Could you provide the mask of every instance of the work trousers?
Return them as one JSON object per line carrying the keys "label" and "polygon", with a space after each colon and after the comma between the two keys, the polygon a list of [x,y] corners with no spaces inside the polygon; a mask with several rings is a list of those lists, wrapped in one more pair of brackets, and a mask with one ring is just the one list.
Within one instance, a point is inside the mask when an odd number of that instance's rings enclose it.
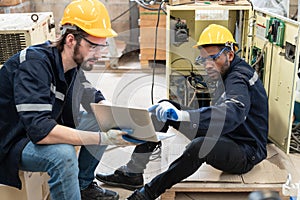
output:
{"label": "work trousers", "polygon": [[155,199],[165,192],[165,190],[170,188],[177,183],[178,183],[191,175],[198,170],[201,165],[205,162],[213,167],[222,171],[234,174],[240,174],[245,173],[252,169],[254,165],[247,161],[246,154],[242,148],[232,140],[228,138],[224,137],[215,138],[209,137],[197,137],[190,142],[181,156],[172,163],[166,171],[158,175],[149,183],[144,186],[145,193],[148,199]]}
{"label": "work trousers", "polygon": [[[199,169],[201,165],[205,162],[213,167],[222,171],[234,174],[241,174],[250,171],[254,165],[248,161],[245,150],[233,140],[225,136],[215,137],[207,137],[200,135],[192,129],[189,122],[178,122],[169,120],[165,123],[158,121],[153,114],[152,119],[153,123],[157,131],[166,132],[170,126],[178,130],[192,141],[187,145],[186,149],[181,156],[172,163],[166,171],[156,176],[150,183],[146,184],[144,188],[146,194],[149,199],[154,199],[160,196],[167,189],[171,188],[174,184],[178,183],[191,175]],[[148,142],[143,144],[136,146],[130,160],[127,164],[127,170],[130,172],[142,173],[146,167],[146,166],[153,151],[159,143]],[[171,103],[179,109],[187,109],[185,108],[181,108],[179,104],[172,102]]]}
{"label": "work trousers", "polygon": [[[131,156],[131,157],[130,161],[126,164],[126,171],[132,173],[143,173],[146,168],[146,167],[150,160],[150,158],[153,152],[157,147],[161,145],[161,142],[147,142],[136,146]],[[197,137],[197,133],[195,129],[193,131],[190,127],[190,122],[179,122],[167,120],[169,121],[165,122],[158,121],[155,115],[151,115],[151,119],[153,124],[156,131],[161,132],[167,132],[170,126],[171,126],[179,131],[183,134],[189,139],[191,140]],[[169,100],[161,100],[163,101],[167,101],[171,103],[176,107],[179,109],[189,109],[186,107],[184,107],[177,103]]]}
{"label": "work trousers", "polygon": [[[77,157],[76,151],[73,145],[65,144],[39,145],[29,142],[25,147],[21,155],[20,170],[35,172],[47,172],[50,177],[48,182],[50,189],[50,196],[52,200],[81,200],[80,190],[87,188],[94,179],[94,172],[107,146],[92,145],[82,146],[81,147],[79,155]],[[80,118],[79,125],[77,129],[89,131],[99,131],[99,127],[92,113],[83,112]]]}

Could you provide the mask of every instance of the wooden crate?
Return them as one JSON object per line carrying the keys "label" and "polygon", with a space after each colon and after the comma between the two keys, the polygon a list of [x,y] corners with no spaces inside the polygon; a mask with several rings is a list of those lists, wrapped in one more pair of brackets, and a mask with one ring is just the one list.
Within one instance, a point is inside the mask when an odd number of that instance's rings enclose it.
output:
{"label": "wooden crate", "polygon": [[[141,7],[139,8],[140,16],[140,20],[139,24],[140,26],[140,36],[139,40],[140,44],[140,63],[142,67],[148,67],[149,65],[149,61],[153,61],[154,59],[155,43],[156,27],[158,15],[158,11],[147,10]],[[165,61],[166,59],[166,15],[161,10],[160,15],[160,19],[157,34],[157,47],[156,60],[161,60]],[[154,5],[153,8],[158,8],[159,5]]]}

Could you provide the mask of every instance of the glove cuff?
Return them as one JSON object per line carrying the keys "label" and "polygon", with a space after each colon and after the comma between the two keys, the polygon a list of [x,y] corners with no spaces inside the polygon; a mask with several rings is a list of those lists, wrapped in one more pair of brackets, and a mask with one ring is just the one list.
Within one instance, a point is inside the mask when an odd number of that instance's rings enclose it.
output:
{"label": "glove cuff", "polygon": [[185,111],[181,111],[181,120],[179,121],[190,121],[190,116],[189,112]]}

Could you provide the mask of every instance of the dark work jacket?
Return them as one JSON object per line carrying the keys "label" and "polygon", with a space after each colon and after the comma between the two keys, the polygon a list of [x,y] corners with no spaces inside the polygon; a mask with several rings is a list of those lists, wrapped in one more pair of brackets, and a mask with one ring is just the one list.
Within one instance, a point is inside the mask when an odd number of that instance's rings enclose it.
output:
{"label": "dark work jacket", "polygon": [[256,164],[265,158],[266,158],[267,152],[266,148],[268,135],[268,101],[266,93],[262,83],[254,69],[248,64],[237,56],[235,56],[234,60],[231,62],[229,70],[216,85],[216,90],[214,94],[211,106],[189,111],[191,120],[190,129],[197,136],[204,136],[218,137],[222,136],[230,138],[243,147],[248,159],[252,164]]}
{"label": "dark work jacket", "polygon": [[74,128],[76,127],[80,105],[81,104],[86,111],[91,112],[90,103],[104,100],[102,93],[91,86],[81,69],[77,67],[64,73],[61,56],[56,47],[52,47],[49,41],[43,44],[32,46],[21,51],[10,58],[3,66],[0,71],[0,183],[16,187],[21,189],[21,182],[18,175],[20,157],[23,149],[29,141],[36,143],[48,135],[51,130],[58,124]]}

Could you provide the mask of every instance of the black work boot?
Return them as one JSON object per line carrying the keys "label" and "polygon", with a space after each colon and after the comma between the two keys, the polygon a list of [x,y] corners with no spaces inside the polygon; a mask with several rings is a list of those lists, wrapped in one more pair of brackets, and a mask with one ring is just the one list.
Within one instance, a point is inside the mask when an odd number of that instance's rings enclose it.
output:
{"label": "black work boot", "polygon": [[107,190],[98,186],[96,182],[92,182],[86,189],[82,190],[81,191],[81,200],[119,200],[119,194],[116,192],[109,190]]}
{"label": "black work boot", "polygon": [[133,194],[132,193],[129,197],[128,196],[126,200],[149,200],[143,195],[145,194],[142,194],[139,190],[135,190]]}
{"label": "black work boot", "polygon": [[121,187],[130,190],[134,190],[143,187],[143,174],[141,173],[129,173],[125,171],[121,168],[117,170],[112,174],[105,175],[100,173],[96,174],[96,179],[106,184],[113,186]]}

